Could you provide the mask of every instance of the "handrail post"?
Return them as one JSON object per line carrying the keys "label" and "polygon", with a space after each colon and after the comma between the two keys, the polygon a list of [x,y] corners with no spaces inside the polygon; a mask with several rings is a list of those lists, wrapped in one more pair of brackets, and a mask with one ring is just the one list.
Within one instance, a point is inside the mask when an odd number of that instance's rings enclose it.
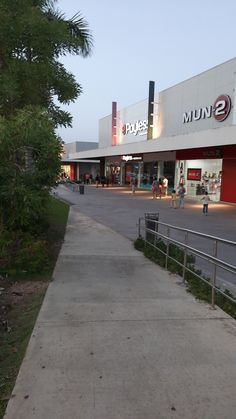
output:
{"label": "handrail post", "polygon": [[154,221],[155,225],[154,223],[155,226],[154,231],[155,231],[154,240],[154,247],[156,247],[157,239],[157,234],[156,234],[158,229],[158,225],[156,220]]}
{"label": "handrail post", "polygon": [[138,224],[138,237],[140,240],[141,236],[141,217],[139,217]]}
{"label": "handrail post", "polygon": [[[166,242],[166,248],[163,252],[162,247],[157,247],[157,249],[165,258],[164,264],[166,269],[168,269],[169,259],[172,260],[182,267],[182,279],[184,284],[186,280],[186,271],[193,273],[198,278],[212,288],[211,293],[211,300],[210,304],[214,310],[217,296],[219,293],[234,303],[235,303],[236,299],[232,297],[226,292],[217,287],[217,275],[220,267],[225,273],[229,272],[236,275],[236,265],[218,258],[218,250],[219,244],[229,245],[236,249],[236,242],[231,241],[214,236],[209,236],[202,233],[173,226],[166,223],[160,222],[157,213],[145,213],[145,217],[140,217],[138,225],[140,239],[143,229],[143,239],[146,247],[148,243],[148,233],[154,235],[154,240],[150,241],[150,245],[156,244],[156,240],[160,237],[161,243]],[[195,270],[192,271],[190,266],[188,266],[188,255],[192,257],[196,257],[209,262],[212,266],[211,281],[201,271]],[[190,245],[189,235],[193,235],[199,237],[210,240],[213,244],[213,252],[207,250],[207,253],[204,251]],[[179,260],[172,255],[170,255],[171,245],[172,244],[182,250],[183,248],[183,253],[181,252],[183,259]],[[184,233],[184,239],[182,235],[181,239],[171,237],[172,229]],[[163,228],[164,231],[158,229],[159,225]],[[167,229],[165,234],[164,226]],[[147,224],[151,222],[151,227]],[[193,264],[198,262],[194,261]]]}
{"label": "handrail post", "polygon": [[[182,279],[183,277],[183,283],[185,283],[185,275],[186,271],[187,257],[187,249],[188,248],[184,247],[184,254],[183,269]],[[185,232],[185,243],[187,246],[188,242],[188,232]]]}
{"label": "handrail post", "polygon": [[[165,264],[165,268],[166,270],[168,265],[169,251],[169,241],[167,238],[167,242],[166,257]],[[167,237],[171,236],[170,235],[170,230],[168,226],[167,228]]]}
{"label": "handrail post", "polygon": [[[216,282],[216,274],[217,266],[215,262],[212,263],[214,263],[213,268],[212,285],[212,289],[211,304],[213,309],[215,309],[215,298],[216,294],[215,290]],[[218,246],[217,240],[215,240],[213,246],[213,255],[216,259],[217,257],[217,244]]]}

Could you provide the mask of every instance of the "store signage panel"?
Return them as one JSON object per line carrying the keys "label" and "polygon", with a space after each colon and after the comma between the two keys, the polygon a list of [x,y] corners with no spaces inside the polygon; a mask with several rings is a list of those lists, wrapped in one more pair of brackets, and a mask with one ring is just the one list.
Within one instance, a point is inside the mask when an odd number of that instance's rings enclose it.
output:
{"label": "store signage panel", "polygon": [[131,122],[125,123],[122,127],[122,133],[123,135],[127,135],[131,134],[135,136],[138,135],[144,135],[147,133],[148,121],[146,120],[138,120],[134,123],[129,123]]}
{"label": "store signage panel", "polygon": [[201,179],[201,169],[192,168],[188,168],[187,173],[187,180],[200,181]]}
{"label": "store signage panel", "polygon": [[122,159],[122,160],[127,162],[128,161],[141,161],[142,159],[142,157],[140,156],[124,155],[123,155],[121,159]]}
{"label": "store signage panel", "polygon": [[218,149],[208,150],[203,150],[202,153],[203,158],[222,158],[222,149],[220,149],[216,148]]}
{"label": "store signage panel", "polygon": [[231,100],[229,96],[227,95],[220,95],[215,101],[213,105],[211,105],[183,113],[183,118],[182,122],[187,123],[200,120],[200,119],[204,119],[213,117],[219,122],[221,122],[225,120],[228,116],[230,112],[231,108]]}

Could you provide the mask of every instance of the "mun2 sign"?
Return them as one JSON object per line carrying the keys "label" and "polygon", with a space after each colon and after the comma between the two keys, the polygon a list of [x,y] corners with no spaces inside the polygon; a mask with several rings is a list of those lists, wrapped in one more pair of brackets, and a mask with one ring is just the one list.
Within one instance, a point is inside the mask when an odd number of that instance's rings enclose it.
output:
{"label": "mun2 sign", "polygon": [[193,111],[193,110],[184,113],[182,122],[187,123],[200,120],[200,119],[211,118],[212,116],[219,122],[221,122],[225,120],[228,116],[230,112],[231,108],[231,100],[229,96],[227,95],[220,95],[216,100],[213,105],[207,106]]}

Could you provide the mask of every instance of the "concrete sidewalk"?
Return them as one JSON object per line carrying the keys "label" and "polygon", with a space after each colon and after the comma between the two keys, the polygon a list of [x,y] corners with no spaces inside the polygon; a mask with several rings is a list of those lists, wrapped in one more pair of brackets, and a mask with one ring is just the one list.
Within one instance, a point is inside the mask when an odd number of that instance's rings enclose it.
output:
{"label": "concrete sidewalk", "polygon": [[236,322],[219,309],[212,311],[208,305],[197,301],[179,284],[176,277],[159,268],[134,249],[130,240],[79,212],[76,205],[71,207],[65,239],[54,272],[54,280],[49,287],[26,353],[6,414],[4,419],[170,419],[235,419],[236,411],[235,385],[236,381]]}

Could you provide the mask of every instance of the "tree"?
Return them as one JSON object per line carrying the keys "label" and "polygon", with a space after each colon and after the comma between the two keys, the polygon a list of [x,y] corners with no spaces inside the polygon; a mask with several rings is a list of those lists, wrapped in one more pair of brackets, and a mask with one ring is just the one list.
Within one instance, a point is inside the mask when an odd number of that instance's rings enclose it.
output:
{"label": "tree", "polygon": [[73,75],[67,71],[59,60],[61,56],[68,54],[80,55],[86,58],[92,51],[92,37],[86,21],[79,13],[67,20],[63,14],[55,8],[55,0],[0,0],[0,151],[1,155],[0,176],[0,212],[1,228],[35,231],[40,218],[44,211],[46,199],[60,172],[60,156],[62,145],[60,138],[56,135],[55,130],[58,125],[71,126],[71,117],[69,113],[61,110],[53,101],[56,96],[59,103],[67,104],[75,100],[82,91],[81,85],[77,83]]}
{"label": "tree", "polygon": [[28,105],[38,105],[47,108],[56,125],[71,126],[71,116],[57,107],[53,102],[55,96],[61,104],[67,104],[75,100],[82,91],[81,85],[76,82],[74,76],[66,70],[59,61],[59,57],[68,54],[87,56],[91,53],[92,45],[92,37],[85,19],[79,13],[67,20],[64,15],[54,7],[56,1],[44,0],[1,0],[0,5],[0,115],[7,117],[18,109]]}
{"label": "tree", "polygon": [[54,185],[60,169],[60,160],[58,157],[61,151],[61,145],[54,133],[54,124],[48,117],[47,113],[43,112],[41,108],[31,107],[25,107],[9,119],[1,118],[0,123],[0,134],[1,138],[0,147],[1,162],[0,169],[0,177],[1,181],[0,192],[0,208],[1,224],[5,226],[8,230],[21,230],[35,232],[40,228],[40,221],[44,215],[45,209],[45,203],[51,187]]}

